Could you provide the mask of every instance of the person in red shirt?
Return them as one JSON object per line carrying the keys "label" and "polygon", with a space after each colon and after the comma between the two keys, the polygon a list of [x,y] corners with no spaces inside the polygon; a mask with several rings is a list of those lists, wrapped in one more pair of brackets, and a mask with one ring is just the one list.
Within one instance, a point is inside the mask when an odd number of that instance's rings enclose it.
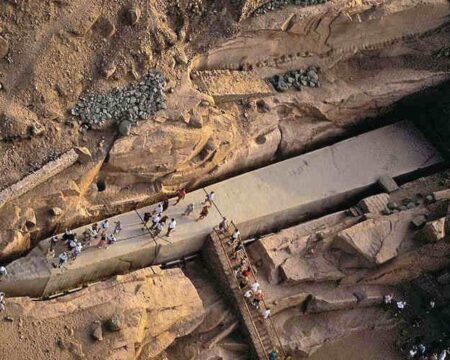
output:
{"label": "person in red shirt", "polygon": [[196,219],[196,221],[202,220],[203,219],[207,217],[205,216],[207,216],[209,212],[208,207],[206,204],[202,209],[200,214],[199,218]]}
{"label": "person in red shirt", "polygon": [[250,278],[251,272],[251,271],[250,267],[248,267],[242,271],[242,276],[249,278]]}
{"label": "person in red shirt", "polygon": [[182,189],[177,190],[176,194],[177,198],[177,200],[174,205],[177,205],[180,201],[184,199],[187,193],[186,194],[186,189],[184,188],[180,188]]}

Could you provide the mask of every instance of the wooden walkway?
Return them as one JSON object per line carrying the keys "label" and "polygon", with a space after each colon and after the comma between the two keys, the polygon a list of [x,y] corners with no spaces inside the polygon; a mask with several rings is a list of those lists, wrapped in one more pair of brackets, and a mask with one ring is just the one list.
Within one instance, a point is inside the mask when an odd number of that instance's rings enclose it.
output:
{"label": "wooden walkway", "polygon": [[235,297],[239,297],[244,300],[244,311],[248,314],[251,321],[251,325],[255,332],[258,344],[255,348],[262,350],[258,355],[260,358],[267,359],[272,351],[276,351],[284,357],[284,353],[279,336],[271,317],[264,319],[261,312],[269,307],[267,305],[263,299],[260,308],[258,309],[247,301],[244,296],[244,292],[248,290],[249,286],[242,289],[240,287],[233,268],[238,265],[241,260],[245,260],[250,266],[251,271],[250,284],[257,281],[253,268],[247,253],[245,247],[235,255],[233,248],[228,241],[233,233],[237,228],[232,221],[227,233],[222,234],[217,231],[215,233],[219,241],[226,258],[225,271],[229,279],[229,283],[232,284],[232,291]]}

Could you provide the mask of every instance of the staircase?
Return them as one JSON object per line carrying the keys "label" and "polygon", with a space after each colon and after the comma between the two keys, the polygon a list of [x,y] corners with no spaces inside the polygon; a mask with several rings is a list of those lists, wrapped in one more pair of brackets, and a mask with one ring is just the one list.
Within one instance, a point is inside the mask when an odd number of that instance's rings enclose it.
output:
{"label": "staircase", "polygon": [[[236,228],[233,223],[228,227],[228,232],[224,233],[214,232],[218,240],[225,256],[224,270],[226,276],[231,289],[241,311],[244,312],[243,317],[250,334],[255,338],[254,347],[260,359],[268,359],[271,352],[277,349],[284,359],[284,354],[279,337],[271,318],[264,319],[260,313],[261,310],[257,309],[244,298],[243,294],[248,288],[240,289],[238,282],[234,274],[233,267],[239,263],[240,259],[246,259],[248,264],[251,264],[245,249],[240,250],[236,259],[233,250],[234,245],[230,246],[228,243],[232,233]],[[257,280],[252,268],[251,280],[250,283]],[[266,305],[264,299],[260,304],[260,309],[265,309]],[[250,321],[245,321],[247,319]]]}

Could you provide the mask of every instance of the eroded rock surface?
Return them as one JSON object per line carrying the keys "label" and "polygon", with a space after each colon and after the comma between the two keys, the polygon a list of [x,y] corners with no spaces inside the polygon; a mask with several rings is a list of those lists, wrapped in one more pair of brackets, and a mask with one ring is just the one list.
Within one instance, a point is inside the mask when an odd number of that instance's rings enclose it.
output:
{"label": "eroded rock surface", "polygon": [[[0,348],[2,354],[13,354],[21,359],[46,359],[50,358],[67,359],[81,358],[98,359],[141,359],[140,354],[145,353],[148,359],[157,356],[177,338],[189,334],[202,322],[204,315],[202,302],[194,286],[179,269],[162,271],[157,268],[147,268],[97,284],[73,294],[46,301],[33,301],[27,298],[11,298],[7,300],[7,309],[5,315],[12,319],[12,322],[3,321],[0,325],[3,334],[9,334],[8,341],[2,341]],[[108,324],[112,322],[117,325],[113,328]]]}

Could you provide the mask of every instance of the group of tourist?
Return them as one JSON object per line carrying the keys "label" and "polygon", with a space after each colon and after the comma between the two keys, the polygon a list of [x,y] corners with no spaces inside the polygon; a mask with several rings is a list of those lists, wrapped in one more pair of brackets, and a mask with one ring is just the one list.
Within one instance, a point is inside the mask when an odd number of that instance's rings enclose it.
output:
{"label": "group of tourist", "polygon": [[[169,200],[167,199],[156,205],[152,211],[145,212],[142,219],[143,223],[142,231],[148,230],[155,237],[160,235],[167,223],[167,230],[164,236],[170,237],[170,235],[175,229],[177,225],[177,221],[174,217],[170,218],[163,213],[169,208]],[[199,221],[207,217],[209,213],[209,208],[211,207],[215,197],[214,191],[212,191],[207,193],[205,199],[202,203],[202,208],[196,221]],[[173,207],[185,199],[187,193],[185,188],[182,188],[176,191],[176,200]],[[183,217],[189,216],[194,212],[194,203],[189,203],[182,214]]]}
{"label": "group of tourist", "polygon": [[[399,348],[405,354],[408,359],[431,360],[446,360],[448,355],[450,354],[450,349],[446,347],[444,342],[442,340],[428,344],[420,337],[415,337],[414,340],[408,342]],[[422,324],[422,320],[408,304],[403,300],[395,300],[393,294],[388,294],[384,296],[384,305],[386,309],[394,312],[394,316],[398,317],[402,316],[405,319],[409,319],[413,328],[419,328]],[[427,314],[435,310],[436,303],[432,298],[428,303],[424,312]]]}
{"label": "group of tourist", "polygon": [[120,221],[115,222],[112,232],[108,234],[109,226],[109,220],[105,219],[99,223],[94,223],[85,229],[80,238],[77,235],[73,230],[66,229],[60,239],[57,235],[53,235],[50,239],[49,254],[53,259],[58,244],[63,244],[64,250],[58,254],[58,262],[53,264],[56,267],[61,268],[70,260],[75,260],[80,255],[83,248],[91,246],[93,241],[97,240],[96,247],[105,249],[117,241],[117,236],[122,230],[122,226]]}
{"label": "group of tourist", "polygon": [[[225,243],[231,250],[230,260],[234,262],[233,268],[233,272],[238,282],[245,301],[259,311],[262,319],[267,320],[271,313],[271,309],[264,304],[264,294],[259,283],[253,274],[250,261],[245,251],[243,241],[239,229],[235,228],[231,235]],[[220,234],[225,234],[229,232],[227,219],[224,217],[221,223],[218,225],[217,230]],[[277,360],[278,354],[275,348],[268,354],[270,360]]]}
{"label": "group of tourist", "polygon": [[[113,230],[108,233],[110,227],[109,220],[105,219],[99,223],[94,223],[85,229],[80,239],[73,230],[65,230],[61,238],[54,234],[50,239],[49,255],[54,259],[56,249],[58,244],[63,243],[65,248],[57,257],[58,261],[52,265],[61,269],[69,260],[74,260],[80,255],[83,248],[91,246],[94,241],[97,241],[95,247],[105,249],[117,242],[117,236],[122,230],[122,226],[119,220],[115,222]],[[170,218],[163,213],[169,208],[169,199],[165,200],[157,204],[153,210],[149,212],[145,212],[142,219],[143,225],[142,229],[147,230],[154,236],[158,236],[167,224],[167,230],[164,236],[169,237],[178,224],[174,217]],[[209,212],[209,207],[212,206],[215,196],[214,190],[206,194],[205,199],[202,203],[202,209],[196,221],[206,218]],[[185,198],[187,193],[185,188],[181,188],[176,193],[176,200],[174,205],[176,205]],[[190,216],[194,210],[194,203],[189,203],[181,216]],[[0,267],[0,278],[6,275],[6,269]]]}

